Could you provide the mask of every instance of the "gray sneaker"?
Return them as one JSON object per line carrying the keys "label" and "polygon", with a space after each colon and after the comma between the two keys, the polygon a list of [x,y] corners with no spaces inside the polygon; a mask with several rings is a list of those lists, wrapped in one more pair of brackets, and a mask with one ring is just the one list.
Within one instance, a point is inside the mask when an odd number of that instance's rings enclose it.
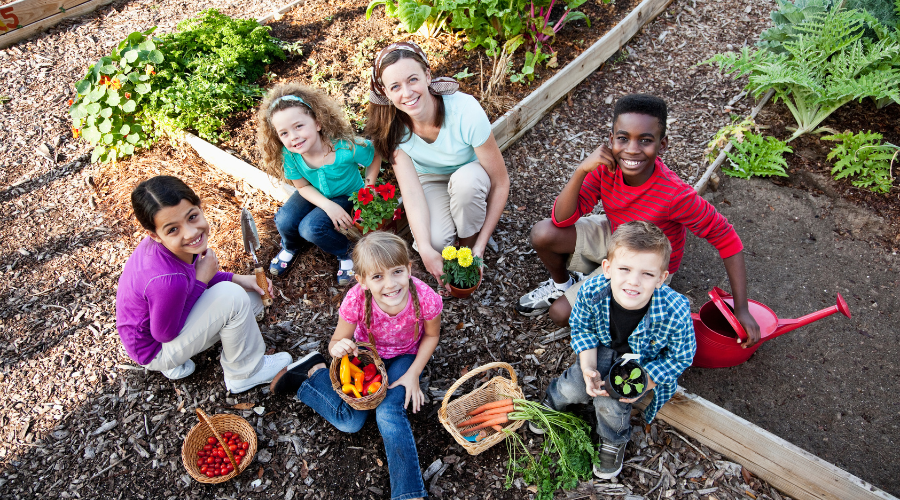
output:
{"label": "gray sneaker", "polygon": [[525,316],[537,316],[547,311],[555,300],[564,295],[564,291],[558,288],[552,278],[540,283],[538,287],[520,298],[519,302],[516,306],[516,310],[521,314]]}
{"label": "gray sneaker", "polygon": [[264,384],[269,384],[280,370],[291,364],[293,360],[291,354],[284,352],[280,352],[272,355],[265,355],[263,365],[256,374],[246,379],[238,380],[225,379],[225,384],[228,390],[233,394],[244,392],[256,386]]}
{"label": "gray sneaker", "polygon": [[175,380],[182,379],[192,374],[195,370],[195,364],[192,360],[188,359],[185,363],[169,370],[162,371],[162,374],[166,377],[171,380]]}
{"label": "gray sneaker", "polygon": [[611,479],[617,476],[622,471],[626,442],[618,445],[612,444],[602,444],[600,447],[600,463],[599,467],[595,465],[592,469],[595,476],[601,479]]}

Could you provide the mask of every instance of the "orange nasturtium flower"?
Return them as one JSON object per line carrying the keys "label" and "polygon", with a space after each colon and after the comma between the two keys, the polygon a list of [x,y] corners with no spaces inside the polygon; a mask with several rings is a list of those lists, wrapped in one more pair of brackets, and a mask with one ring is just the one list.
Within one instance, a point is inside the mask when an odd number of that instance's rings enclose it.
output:
{"label": "orange nasturtium flower", "polygon": [[70,128],[72,129],[72,133],[74,138],[77,139],[80,137],[80,129],[76,128],[73,126]]}
{"label": "orange nasturtium flower", "polygon": [[124,95],[126,99],[130,99],[131,98],[131,94],[127,92],[125,93],[124,94]]}
{"label": "orange nasturtium flower", "polygon": [[109,85],[112,89],[117,90],[121,88],[121,84],[120,80],[116,77],[111,81]]}
{"label": "orange nasturtium flower", "polygon": [[105,75],[101,75],[100,79],[98,83],[100,85],[104,86],[108,86],[110,82],[110,81],[109,77]]}

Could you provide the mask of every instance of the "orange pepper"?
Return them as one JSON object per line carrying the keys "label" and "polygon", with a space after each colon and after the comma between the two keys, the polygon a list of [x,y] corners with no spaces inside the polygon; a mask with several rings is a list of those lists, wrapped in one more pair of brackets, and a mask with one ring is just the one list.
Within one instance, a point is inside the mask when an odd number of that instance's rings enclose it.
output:
{"label": "orange pepper", "polygon": [[360,371],[351,375],[354,382],[354,386],[358,393],[363,393],[364,372]]}
{"label": "orange pepper", "polygon": [[357,398],[358,398],[362,397],[359,391],[357,391],[355,386],[351,384],[346,384],[342,386],[342,388],[343,394],[352,395]]}
{"label": "orange pepper", "polygon": [[368,395],[370,395],[374,394],[379,390],[381,386],[381,382],[375,381],[369,384],[367,388]]}
{"label": "orange pepper", "polygon": [[354,380],[353,376],[357,373],[362,373],[362,370],[356,366],[349,360],[349,356],[345,355],[341,360],[339,375],[340,380],[342,384],[353,384]]}

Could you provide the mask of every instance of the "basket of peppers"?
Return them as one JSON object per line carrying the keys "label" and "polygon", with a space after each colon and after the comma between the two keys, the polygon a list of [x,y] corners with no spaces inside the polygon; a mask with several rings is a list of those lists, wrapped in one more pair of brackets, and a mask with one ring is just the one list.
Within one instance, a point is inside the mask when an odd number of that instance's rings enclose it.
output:
{"label": "basket of peppers", "polygon": [[377,353],[373,345],[366,343],[357,343],[359,356],[353,357],[347,355],[340,358],[333,358],[330,366],[329,373],[333,388],[344,401],[357,410],[370,410],[375,408],[379,405],[386,395],[388,383],[385,365]]}

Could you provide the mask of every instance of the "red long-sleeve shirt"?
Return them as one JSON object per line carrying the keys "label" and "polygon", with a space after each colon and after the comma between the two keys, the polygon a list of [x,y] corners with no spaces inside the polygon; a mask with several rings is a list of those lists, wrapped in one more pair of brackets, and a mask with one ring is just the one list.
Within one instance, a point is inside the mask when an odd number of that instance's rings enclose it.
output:
{"label": "red long-sleeve shirt", "polygon": [[583,215],[590,214],[599,199],[613,231],[621,224],[636,220],[643,220],[656,224],[666,234],[673,248],[669,265],[669,273],[678,271],[683,257],[686,227],[697,236],[705,239],[716,248],[723,259],[733,256],[743,249],[742,242],[730,223],[712,205],[697,194],[692,187],[685,183],[657,157],[654,171],[649,179],[641,185],[633,187],[625,184],[620,169],[611,175],[603,164],[587,175],[579,192],[578,206],[574,215],[560,222],[556,216],[556,201],[552,213],[552,222],[559,227],[571,226]]}

